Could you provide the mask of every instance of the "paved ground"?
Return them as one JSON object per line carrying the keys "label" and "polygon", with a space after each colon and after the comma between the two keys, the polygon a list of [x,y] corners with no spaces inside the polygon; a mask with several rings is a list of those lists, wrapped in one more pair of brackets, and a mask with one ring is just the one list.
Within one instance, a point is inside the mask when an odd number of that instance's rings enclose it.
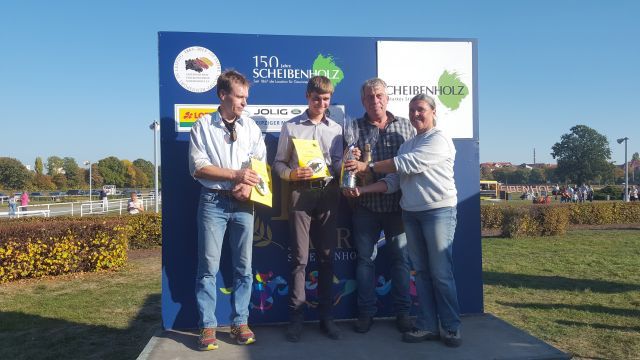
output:
{"label": "paved ground", "polygon": [[277,360],[299,359],[306,360],[327,359],[331,360],[346,359],[352,360],[367,359],[401,360],[420,359],[472,359],[476,360],[489,359],[570,359],[569,355],[489,314],[464,316],[462,329],[463,343],[460,348],[449,348],[439,341],[408,344],[402,342],[392,320],[377,320],[368,334],[358,334],[352,331],[353,321],[340,322],[339,326],[342,330],[342,339],[336,341],[329,339],[321,333],[317,323],[306,323],[302,338],[298,344],[285,341],[283,325],[256,326],[252,327],[256,334],[257,342],[248,346],[238,346],[229,339],[228,328],[219,329],[218,335],[220,348],[214,351],[200,352],[195,347],[197,336],[195,332],[165,331],[152,338],[138,359],[141,360],[190,359]]}

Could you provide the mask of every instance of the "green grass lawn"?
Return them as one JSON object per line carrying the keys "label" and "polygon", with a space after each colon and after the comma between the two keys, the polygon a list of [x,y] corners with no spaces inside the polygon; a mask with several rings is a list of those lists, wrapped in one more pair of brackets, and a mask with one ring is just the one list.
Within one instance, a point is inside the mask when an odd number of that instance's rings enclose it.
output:
{"label": "green grass lawn", "polygon": [[[566,236],[517,239],[485,238],[483,244],[485,295],[485,310],[577,357],[597,359],[640,359],[640,230],[585,230],[569,232]],[[137,357],[160,324],[160,251],[156,249],[150,251],[134,252],[128,266],[120,271],[76,275],[18,282],[0,285],[0,359],[131,359]]]}
{"label": "green grass lawn", "polygon": [[151,251],[137,251],[144,257],[132,258],[124,270],[96,273],[92,273],[18,282],[0,285],[0,359],[136,359],[155,331],[160,328],[160,252],[158,248]]}
{"label": "green grass lawn", "polygon": [[540,237],[520,239],[485,238],[483,244],[485,310],[579,358],[610,359],[640,359],[640,230],[583,230],[573,231],[562,237]]}

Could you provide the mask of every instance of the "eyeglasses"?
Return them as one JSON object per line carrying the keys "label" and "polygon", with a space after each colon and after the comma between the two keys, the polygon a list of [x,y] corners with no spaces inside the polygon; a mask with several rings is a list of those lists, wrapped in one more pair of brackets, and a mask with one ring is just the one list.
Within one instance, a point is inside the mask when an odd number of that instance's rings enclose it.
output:
{"label": "eyeglasses", "polygon": [[235,126],[231,129],[230,134],[230,138],[231,142],[235,142],[237,139],[237,133],[235,127]]}
{"label": "eyeglasses", "polygon": [[235,127],[235,121],[232,123],[223,122],[225,126],[229,132],[229,138],[231,142],[235,142],[237,139],[237,133]]}

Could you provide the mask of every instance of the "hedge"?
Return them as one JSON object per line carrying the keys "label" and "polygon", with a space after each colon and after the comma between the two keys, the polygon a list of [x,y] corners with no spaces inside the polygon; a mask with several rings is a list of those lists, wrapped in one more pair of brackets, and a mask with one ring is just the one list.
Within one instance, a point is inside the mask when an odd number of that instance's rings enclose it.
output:
{"label": "hedge", "polygon": [[96,217],[63,217],[41,218],[24,218],[0,222],[0,283],[23,278],[29,278],[105,269],[116,269],[124,265],[127,259],[127,248],[146,248],[161,244],[160,216],[155,214],[141,214],[136,216]]}
{"label": "hedge", "polygon": [[159,214],[151,213],[144,213],[133,216],[130,215],[121,217],[127,223],[127,235],[129,247],[132,249],[144,249],[163,245],[162,244],[162,230],[161,217]]}
{"label": "hedge", "polygon": [[553,206],[537,205],[528,207],[510,207],[504,209],[503,218],[503,222],[501,227],[503,236],[515,238],[525,236],[543,236],[562,235],[566,233],[568,222],[568,216],[566,211],[560,206]]}
{"label": "hedge", "polygon": [[569,225],[587,224],[592,225],[640,223],[640,203],[608,202],[597,202],[595,203],[578,203],[551,205],[532,205],[521,206],[499,205],[481,205],[481,225],[483,229],[492,230],[501,229],[501,235],[507,237],[563,235],[565,233]]}

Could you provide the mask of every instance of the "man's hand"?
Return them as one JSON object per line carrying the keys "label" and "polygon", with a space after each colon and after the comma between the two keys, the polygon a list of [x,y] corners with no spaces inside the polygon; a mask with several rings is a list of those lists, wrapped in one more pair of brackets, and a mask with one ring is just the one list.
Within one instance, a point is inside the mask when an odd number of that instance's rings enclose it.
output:
{"label": "man's hand", "polygon": [[348,160],[344,162],[345,171],[346,170],[351,171],[356,173],[363,172],[367,171],[368,164],[355,160]]}
{"label": "man's hand", "polygon": [[234,177],[233,179],[236,184],[245,184],[251,186],[255,186],[259,181],[259,177],[257,173],[253,170],[248,168],[243,169],[234,171]]}
{"label": "man's hand", "polygon": [[361,156],[361,151],[358,147],[354,147],[352,150],[352,153],[354,157],[356,160],[360,160]]}
{"label": "man's hand", "polygon": [[295,181],[306,180],[310,179],[313,175],[313,170],[309,167],[299,167],[297,168],[292,170],[290,174],[290,180]]}
{"label": "man's hand", "polygon": [[253,187],[249,185],[241,183],[235,185],[235,186],[232,190],[232,194],[237,200],[241,201],[245,201],[249,199],[251,192]]}

